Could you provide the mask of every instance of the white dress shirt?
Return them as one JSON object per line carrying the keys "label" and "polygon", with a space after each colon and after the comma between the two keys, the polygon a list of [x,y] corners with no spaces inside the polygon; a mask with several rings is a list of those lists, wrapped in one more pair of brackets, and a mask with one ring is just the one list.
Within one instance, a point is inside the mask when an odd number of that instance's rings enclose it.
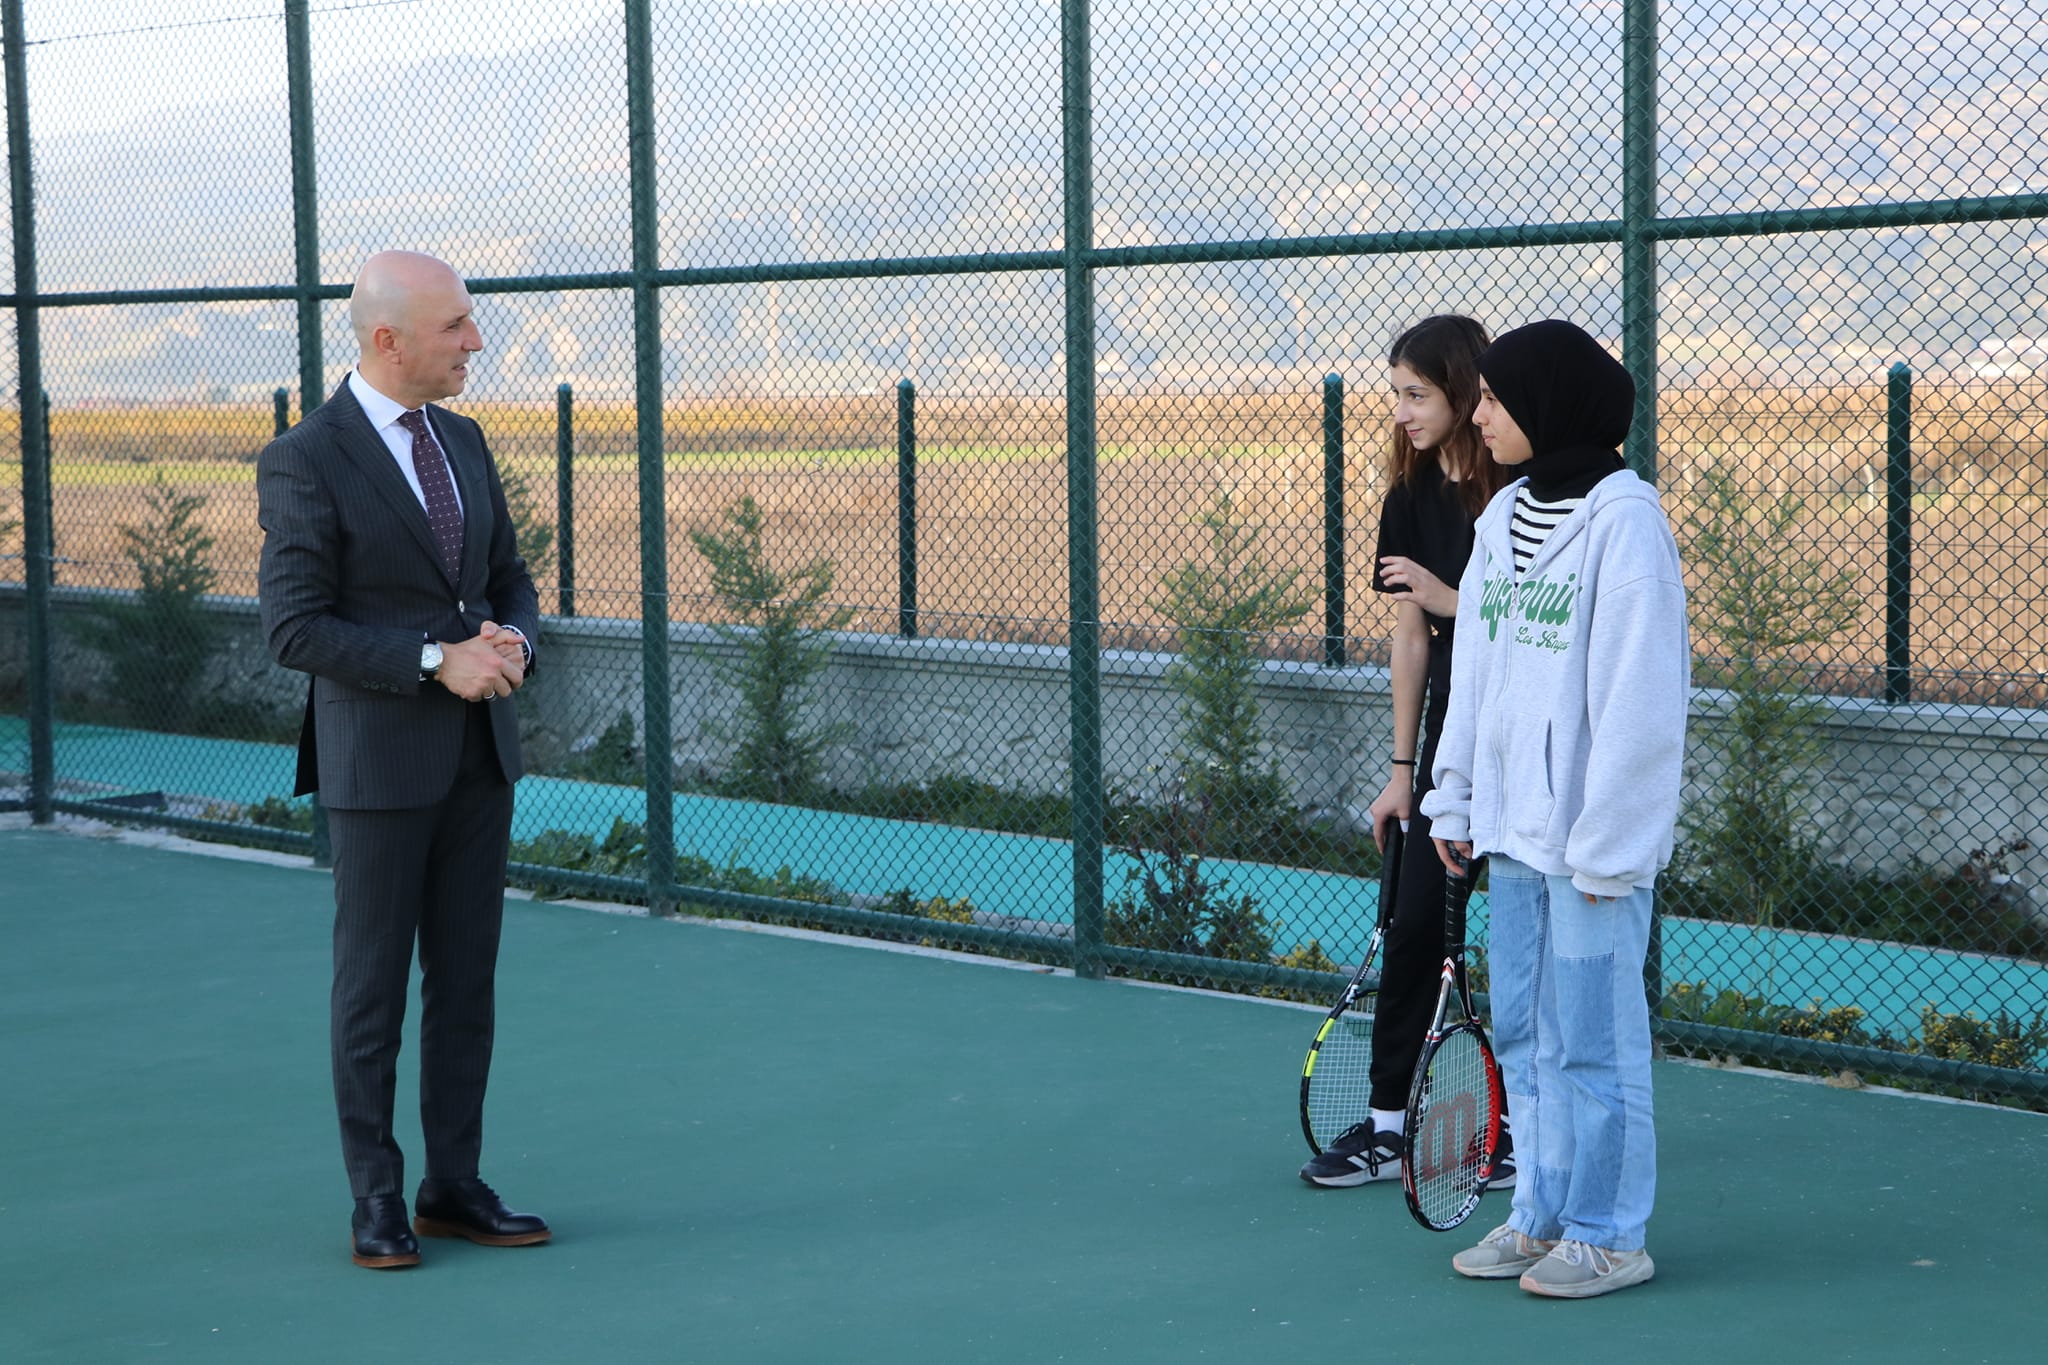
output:
{"label": "white dress shirt", "polygon": [[[348,381],[351,392],[395,459],[400,471],[424,510],[427,502],[412,458],[413,434],[399,424],[399,417],[411,410],[380,392],[365,380],[358,369],[351,369]],[[434,427],[431,417],[423,407],[419,410],[446,460],[446,444]],[[462,508],[461,495],[453,474],[452,461],[449,466],[450,484],[454,488],[458,510]]]}

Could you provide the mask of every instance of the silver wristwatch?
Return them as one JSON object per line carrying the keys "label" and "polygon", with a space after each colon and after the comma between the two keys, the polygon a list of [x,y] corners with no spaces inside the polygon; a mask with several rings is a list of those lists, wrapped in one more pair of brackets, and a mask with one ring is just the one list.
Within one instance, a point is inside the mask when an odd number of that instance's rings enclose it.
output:
{"label": "silver wristwatch", "polygon": [[420,657],[420,671],[423,679],[436,677],[444,662],[443,648],[438,642],[428,641],[422,645]]}

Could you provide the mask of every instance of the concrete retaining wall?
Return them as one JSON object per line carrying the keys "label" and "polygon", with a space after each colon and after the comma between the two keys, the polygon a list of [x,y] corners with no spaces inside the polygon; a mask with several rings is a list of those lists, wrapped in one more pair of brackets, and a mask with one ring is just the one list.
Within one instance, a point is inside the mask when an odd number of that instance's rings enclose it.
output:
{"label": "concrete retaining wall", "polygon": [[[1828,708],[1825,767],[1811,775],[1810,800],[1826,856],[1858,870],[1888,872],[1919,862],[1952,869],[1972,851],[2023,839],[2033,846],[2007,869],[2023,887],[2048,881],[2042,834],[2048,817],[2048,714],[2029,709],[1947,704],[1892,705],[1844,698]],[[958,775],[1033,794],[1063,790],[1068,781],[1069,687],[1066,652],[1059,647],[843,634],[815,696],[814,723],[841,727],[848,737],[830,756],[829,779],[844,786]],[[1385,669],[1270,663],[1259,683],[1265,733],[1301,805],[1333,818],[1360,821],[1384,777],[1390,726]],[[642,651],[637,624],[613,620],[547,617],[542,634],[543,668],[524,698],[529,752],[538,770],[555,768],[625,714],[639,732]],[[1157,795],[1170,769],[1180,701],[1163,676],[1172,655],[1111,651],[1101,664],[1102,740],[1106,778],[1114,788],[1141,799]],[[680,623],[670,628],[671,719],[676,767],[686,775],[716,773],[730,754],[735,695],[712,671],[732,648],[706,627]],[[205,684],[224,698],[248,703],[283,736],[294,731],[303,695],[301,681],[268,661],[250,598],[218,598],[212,603],[226,629]],[[56,688],[74,706],[104,707],[105,666],[67,627],[92,608],[96,593],[61,589],[54,604]],[[1709,800],[1720,769],[1713,739],[1732,698],[1704,688],[1695,693],[1689,743],[1689,801]],[[18,699],[25,689],[25,594],[0,585],[0,698]]]}

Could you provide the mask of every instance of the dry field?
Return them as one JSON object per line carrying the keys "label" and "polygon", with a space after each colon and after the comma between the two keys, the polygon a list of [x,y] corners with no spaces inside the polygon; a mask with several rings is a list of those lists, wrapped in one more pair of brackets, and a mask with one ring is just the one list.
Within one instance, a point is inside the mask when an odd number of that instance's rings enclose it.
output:
{"label": "dry field", "polygon": [[[1923,390],[1915,402],[1914,659],[1924,694],[2038,704],[2048,665],[2048,395],[2037,382]],[[1141,647],[1167,639],[1151,601],[1164,572],[1202,550],[1194,519],[1220,491],[1261,531],[1269,560],[1321,582],[1323,465],[1320,395],[1102,397],[1098,414],[1098,556],[1105,643]],[[685,537],[745,493],[768,510],[771,556],[782,563],[827,556],[838,565],[837,598],[862,610],[861,629],[894,630],[897,594],[895,396],[676,404],[666,415],[670,618],[708,619],[708,571]],[[1064,411],[1056,399],[923,400],[919,408],[919,595],[926,635],[1055,642],[1064,639],[1068,602]],[[1776,547],[1789,561],[1849,570],[1866,605],[1855,628],[1805,656],[1838,691],[1873,691],[1883,659],[1885,413],[1881,387],[1856,389],[1668,392],[1661,396],[1660,472],[1683,549],[1695,474],[1717,469],[1763,497],[1800,496],[1807,504],[1797,538]],[[253,593],[257,550],[252,459],[272,429],[268,410],[186,407],[57,411],[52,425],[60,584],[128,586],[116,528],[140,522],[151,476],[203,495],[222,592]],[[585,405],[576,414],[575,530],[579,613],[630,618],[637,614],[640,519],[631,409]],[[1381,417],[1376,394],[1352,400],[1346,545],[1353,658],[1370,658],[1392,619],[1368,587],[1382,478],[1378,448]],[[526,479],[541,518],[555,519],[554,407],[472,404],[504,466]],[[20,519],[18,463],[0,458],[0,526]],[[1318,656],[1320,610],[1276,654]],[[1690,562],[1697,589],[1718,566]],[[19,578],[19,559],[0,559],[0,578]],[[0,450],[18,450],[18,432],[0,428]]]}

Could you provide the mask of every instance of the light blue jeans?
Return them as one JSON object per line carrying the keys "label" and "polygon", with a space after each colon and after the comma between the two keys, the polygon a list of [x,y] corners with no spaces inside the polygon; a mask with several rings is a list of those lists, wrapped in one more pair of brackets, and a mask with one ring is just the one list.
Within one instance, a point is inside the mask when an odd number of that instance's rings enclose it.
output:
{"label": "light blue jeans", "polygon": [[1491,1033],[1513,1118],[1518,1176],[1509,1223],[1527,1236],[1547,1240],[1567,1238],[1618,1251],[1641,1250],[1656,1193],[1649,1015],[1642,978],[1651,920],[1651,892],[1643,888],[1624,898],[1590,904],[1567,877],[1550,876],[1496,854],[1489,859]]}

